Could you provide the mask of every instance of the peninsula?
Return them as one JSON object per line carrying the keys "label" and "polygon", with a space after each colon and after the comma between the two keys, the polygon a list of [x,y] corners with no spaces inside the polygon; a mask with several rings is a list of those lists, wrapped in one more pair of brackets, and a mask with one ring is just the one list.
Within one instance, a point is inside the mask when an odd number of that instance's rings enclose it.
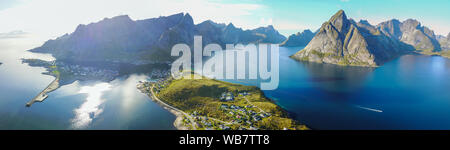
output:
{"label": "peninsula", "polygon": [[262,92],[256,87],[240,85],[206,78],[194,80],[188,79],[176,79],[170,78],[161,79],[156,82],[141,82],[136,86],[141,92],[146,94],[159,104],[177,116],[174,125],[177,129],[184,130],[277,130],[307,130],[307,127],[294,120],[289,117],[288,113],[278,106],[272,101],[264,96]]}
{"label": "peninsula", "polygon": [[60,76],[61,76],[57,66],[56,65],[55,61],[45,61],[37,59],[23,59],[21,60],[25,63],[27,63],[31,66],[41,66],[46,68],[47,70],[47,72],[42,73],[44,74],[56,77],[55,78],[51,83],[36,96],[28,102],[26,104],[27,107],[29,107],[36,102],[42,102],[48,97],[47,93],[51,92],[59,88],[60,84]]}

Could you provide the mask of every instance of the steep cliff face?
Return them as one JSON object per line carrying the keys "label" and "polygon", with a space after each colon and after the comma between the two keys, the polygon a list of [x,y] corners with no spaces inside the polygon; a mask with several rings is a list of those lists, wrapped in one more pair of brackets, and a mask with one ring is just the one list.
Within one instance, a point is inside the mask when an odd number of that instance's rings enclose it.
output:
{"label": "steep cliff face", "polygon": [[340,10],[327,21],[322,26],[319,31],[307,46],[302,50],[293,55],[292,58],[304,61],[309,61],[342,65],[367,66],[378,66],[405,53],[411,52],[415,50],[424,53],[435,53],[441,51],[441,45],[438,41],[436,36],[433,31],[426,27],[421,25],[417,20],[409,19],[403,22],[401,22],[395,19],[383,22],[376,26],[372,26],[368,21],[364,20],[357,22],[347,18],[344,11]]}
{"label": "steep cliff face", "polygon": [[227,44],[234,44],[241,43],[245,44],[252,43],[280,43],[287,39],[276,30],[274,28],[272,25],[270,25],[266,27],[261,27],[251,30],[244,30],[240,28],[236,28],[232,23],[230,23],[223,29],[223,33],[221,37],[221,42]]}
{"label": "steep cliff face", "polygon": [[286,40],[286,37],[285,37],[278,32],[272,25],[270,25],[266,27],[260,27],[256,29],[252,30],[253,34],[256,35],[260,35],[264,38],[260,41],[263,43],[280,43]]}
{"label": "steep cliff face", "polygon": [[450,33],[446,36],[448,37],[444,37],[439,40],[439,42],[441,46],[441,50],[444,51],[449,51],[450,49]]}
{"label": "steep cliff face", "polygon": [[318,32],[305,48],[292,56],[291,57],[298,60],[342,65],[365,66],[378,66],[400,54],[403,51],[394,46],[396,43],[383,34],[377,29],[364,20],[357,23],[355,21],[348,19],[344,11],[340,10],[327,21],[323,24]]}
{"label": "steep cliff face", "polygon": [[221,38],[222,30],[227,26],[224,24],[218,24],[209,20],[201,23],[196,26],[196,31],[198,35],[203,35],[202,42],[204,45],[217,42],[217,44],[223,45],[223,43],[221,43]]}
{"label": "steep cliff face", "polygon": [[180,21],[174,26],[165,31],[160,37],[158,41],[158,45],[160,49],[165,49],[179,43],[185,43],[191,46],[193,42],[193,38],[195,34],[195,26],[192,17],[187,13],[186,15],[182,17]]}
{"label": "steep cliff face", "polygon": [[289,47],[293,47],[306,46],[312,39],[315,35],[315,33],[314,33],[309,30],[304,30],[302,33],[298,32],[297,34],[293,34],[288,37],[280,46]]}
{"label": "steep cliff face", "polygon": [[34,52],[51,53],[54,57],[60,60],[75,61],[97,61],[116,62],[138,64],[143,64],[159,62],[166,62],[174,59],[170,55],[170,50],[173,45],[180,43],[193,44],[194,35],[198,35],[203,36],[203,44],[216,43],[223,45],[225,44],[250,43],[256,43],[260,42],[269,43],[279,43],[286,39],[271,26],[258,28],[251,30],[244,30],[235,27],[231,23],[227,26],[215,23],[209,20],[195,25],[192,17],[188,14],[179,13],[171,16],[134,21],[127,16],[119,16],[86,25],[79,25],[73,33],[62,36],[54,40],[50,40],[46,42],[40,47],[30,50]]}
{"label": "steep cliff face", "polygon": [[[79,25],[73,33],[62,36],[54,40],[50,40],[46,42],[40,47],[30,50],[36,52],[50,53],[56,58],[60,60],[76,61],[96,61],[119,62],[138,64],[147,63],[151,63],[157,61],[169,60],[169,57],[158,57],[160,52],[158,50],[161,45],[168,44],[160,41],[169,37],[165,36],[161,39],[162,35],[167,35],[167,32],[172,28],[180,25],[185,17],[185,14],[177,14],[170,16],[137,21],[133,21],[127,16],[119,16],[86,25]],[[152,56],[155,59],[147,59]]]}
{"label": "steep cliff face", "polygon": [[390,37],[412,46],[417,50],[422,51],[437,52],[441,50],[439,42],[437,40],[436,36],[432,30],[426,27],[421,25],[417,20],[411,19],[401,22],[395,19],[383,22],[376,26],[382,31],[382,32]]}

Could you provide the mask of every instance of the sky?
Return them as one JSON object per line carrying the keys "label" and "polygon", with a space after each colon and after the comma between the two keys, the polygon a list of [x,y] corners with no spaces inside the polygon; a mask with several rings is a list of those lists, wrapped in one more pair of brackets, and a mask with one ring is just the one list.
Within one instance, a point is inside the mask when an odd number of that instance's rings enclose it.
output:
{"label": "sky", "polygon": [[78,24],[86,24],[119,15],[128,15],[134,20],[138,20],[170,15],[182,12],[187,12],[191,14],[196,24],[209,19],[221,23],[232,23],[236,26],[245,29],[250,29],[262,26],[272,25],[286,36],[307,29],[316,30],[335,13],[342,8],[349,17],[357,21],[361,19],[368,20],[372,25],[394,18],[402,21],[409,18],[417,19],[424,25],[434,30],[436,34],[447,35],[450,31],[450,15],[450,0],[325,0],[125,0],[4,0],[0,0],[0,33],[17,33],[24,32],[39,35],[44,39],[55,38],[64,34],[73,32]]}

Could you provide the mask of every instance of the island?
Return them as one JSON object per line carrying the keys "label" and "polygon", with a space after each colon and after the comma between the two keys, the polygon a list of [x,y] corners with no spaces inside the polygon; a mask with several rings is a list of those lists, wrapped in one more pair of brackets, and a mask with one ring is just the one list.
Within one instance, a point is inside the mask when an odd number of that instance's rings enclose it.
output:
{"label": "island", "polygon": [[[378,67],[391,60],[406,54],[417,54],[436,55],[449,56],[450,52],[442,50],[434,32],[429,28],[423,25],[418,21],[414,19],[408,19],[402,22],[396,19],[394,19],[379,23],[378,25],[372,25],[366,20],[356,21],[347,17],[344,11],[340,10],[327,21],[323,23],[319,30],[305,48],[292,55],[291,58],[301,61],[306,61],[320,63],[325,63],[346,66]],[[447,39],[442,38],[442,43],[446,43]]]}
{"label": "island", "polygon": [[183,130],[308,130],[308,127],[290,118],[288,113],[269,99],[264,96],[263,92],[256,87],[236,84],[203,77],[203,79],[175,79],[171,76],[163,79],[159,79],[155,82],[150,82],[144,81],[139,83],[137,87],[141,92],[147,94],[153,100],[172,113],[177,117],[173,125],[178,129]]}

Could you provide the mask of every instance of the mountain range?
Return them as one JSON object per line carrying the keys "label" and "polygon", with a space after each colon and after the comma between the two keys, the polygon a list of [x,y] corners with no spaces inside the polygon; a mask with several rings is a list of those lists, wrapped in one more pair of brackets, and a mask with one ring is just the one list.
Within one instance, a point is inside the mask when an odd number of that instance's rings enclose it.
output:
{"label": "mountain range", "polygon": [[302,32],[299,32],[295,34],[290,35],[287,39],[287,40],[283,42],[280,46],[287,47],[293,47],[306,46],[312,39],[315,35],[317,33],[313,33],[311,30],[307,29]]}
{"label": "mountain range", "polygon": [[450,33],[447,37],[435,35],[432,30],[424,26],[417,20],[409,19],[401,22],[397,18],[374,25],[365,20],[355,21],[347,17],[344,11],[340,10],[326,22],[315,32],[308,30],[291,35],[287,38],[282,35],[271,25],[250,30],[246,30],[236,27],[231,23],[227,24],[216,23],[209,20],[194,25],[193,18],[187,13],[182,13],[166,16],[135,21],[126,15],[118,16],[111,18],[106,18],[98,22],[85,25],[79,25],[74,32],[46,42],[41,46],[30,50],[34,52],[49,53],[59,60],[77,62],[108,62],[138,64],[169,63],[176,58],[170,57],[170,51],[172,46],[179,43],[185,43],[193,46],[193,35],[202,35],[202,44],[217,43],[223,47],[227,44],[270,43],[278,43],[282,46],[288,47],[307,46],[290,57],[298,60],[342,65],[363,66],[379,66],[390,60],[407,53],[416,52],[432,55],[442,55],[450,58]]}
{"label": "mountain range", "polygon": [[245,30],[236,27],[231,23],[227,25],[216,23],[210,20],[205,21],[199,24],[194,24],[192,17],[187,13],[180,13],[169,16],[133,21],[130,17],[126,15],[110,18],[106,18],[98,22],[85,25],[79,25],[73,33],[64,35],[53,40],[46,41],[41,47],[35,48],[29,51],[44,53],[51,53],[56,59],[60,60],[77,62],[80,61],[87,62],[92,61],[111,62],[137,64],[144,64],[164,62],[169,62],[174,59],[170,55],[170,51],[173,45],[180,43],[185,43],[192,46],[194,35],[201,35],[203,44],[216,43],[221,45],[243,43],[243,44],[254,43],[280,43],[287,39],[271,26],[257,28],[252,30]]}
{"label": "mountain range", "polygon": [[304,49],[290,57],[298,60],[342,65],[363,66],[379,66],[386,62],[403,54],[412,52],[431,53],[441,53],[441,47],[434,32],[430,29],[422,25],[416,20],[411,19],[401,22],[395,19],[383,22],[375,26],[371,25],[368,21],[364,20],[357,22],[351,19],[348,19],[344,11],[340,10],[334,15],[327,22],[323,23],[321,27],[314,37]]}

